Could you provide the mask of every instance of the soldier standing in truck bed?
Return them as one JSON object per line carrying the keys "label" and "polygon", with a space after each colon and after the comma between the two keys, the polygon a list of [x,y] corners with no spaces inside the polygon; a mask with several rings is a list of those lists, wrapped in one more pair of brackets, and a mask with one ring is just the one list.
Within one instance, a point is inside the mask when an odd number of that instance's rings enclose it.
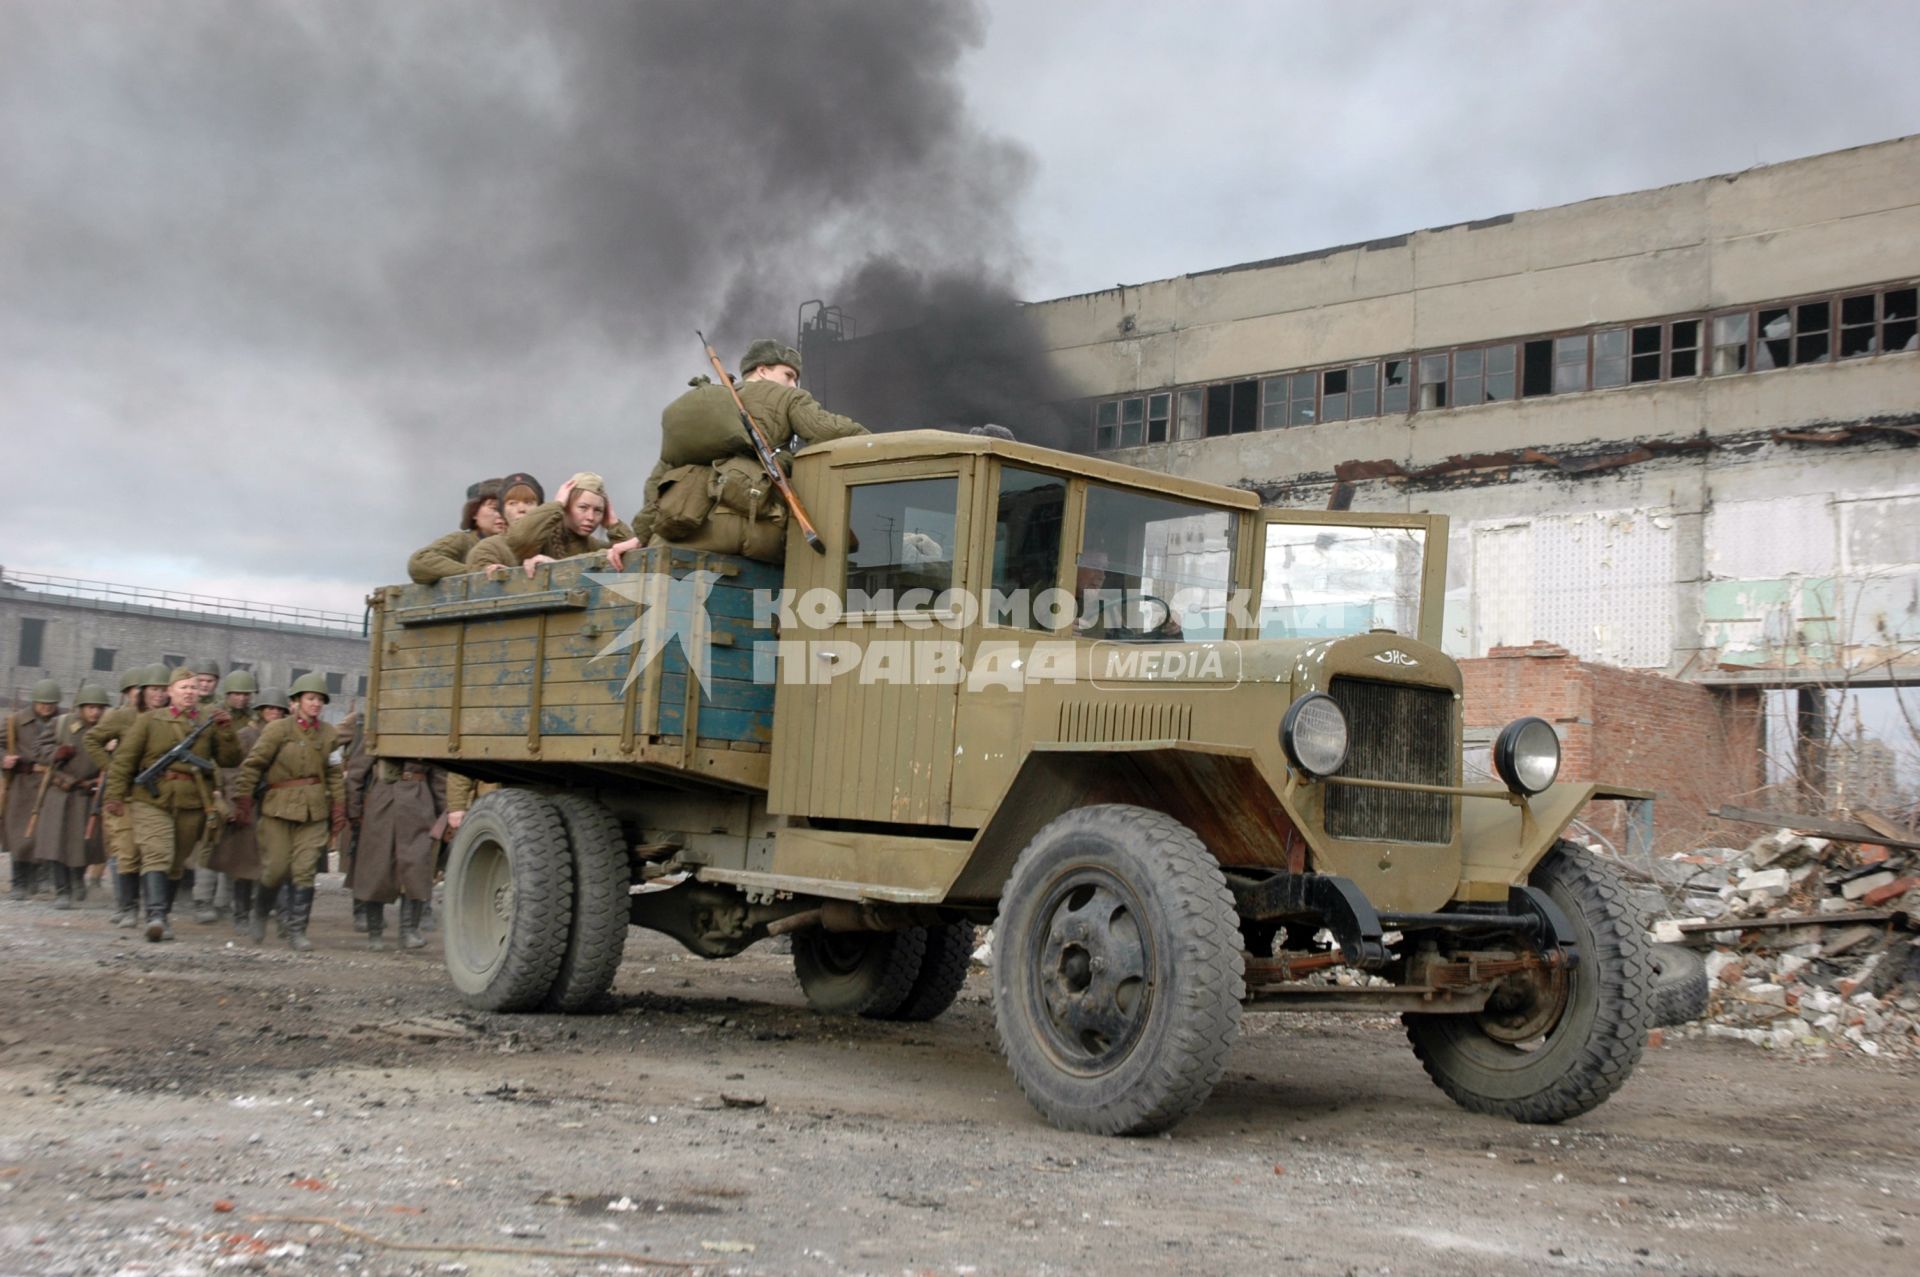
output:
{"label": "soldier standing in truck bed", "polygon": [[409,577],[416,584],[427,584],[474,570],[466,564],[466,557],[482,539],[504,532],[507,525],[500,501],[500,480],[490,479],[470,486],[457,530],[444,536],[415,552],[408,560]]}
{"label": "soldier standing in truck bed", "polygon": [[167,683],[168,707],[148,711],[135,720],[113,753],[105,794],[105,810],[131,817],[146,905],[146,936],[151,943],[171,938],[170,913],[176,886],[189,858],[200,842],[213,804],[211,782],[203,772],[189,765],[172,765],[150,788],[133,784],[135,776],[155,763],[211,714],[214,726],[200,737],[194,752],[218,766],[232,766],[241,758],[230,716],[220,709],[200,705],[196,675],[184,666],[170,671]]}
{"label": "soldier standing in truck bed", "polygon": [[102,862],[103,854],[99,837],[87,831],[93,798],[100,781],[100,770],[85,748],[84,734],[98,723],[112,699],[103,687],[86,683],[76,693],[73,710],[58,719],[53,730],[54,749],[50,757],[52,789],[48,793],[36,835],[41,858],[50,864],[54,879],[56,909],[69,909],[86,898],[85,874],[88,865]]}
{"label": "soldier standing in truck bed", "polygon": [[329,699],[323,675],[307,674],[290,687],[292,716],[267,725],[241,764],[237,779],[236,818],[247,824],[254,819],[253,793],[263,781],[267,789],[259,807],[261,875],[253,904],[250,933],[255,942],[264,942],[265,925],[274,897],[283,883],[290,884],[285,915],[290,948],[303,953],[313,947],[306,935],[314,894],[313,883],[331,831],[336,836],[347,824],[342,769],[331,757],[338,743],[334,728],[319,717]]}
{"label": "soldier standing in truck bed", "polygon": [[11,714],[4,726],[4,754],[0,754],[0,768],[6,775],[5,812],[0,834],[12,866],[12,899],[23,902],[33,895],[38,856],[35,848],[38,822],[35,812],[45,807],[43,783],[53,749],[54,722],[62,692],[57,682],[49,679],[34,684],[29,709]]}
{"label": "soldier standing in truck bed", "polygon": [[[778,562],[784,542],[785,507],[764,476],[757,454],[726,385],[698,383],[662,411],[662,457],[647,480],[645,507],[634,523],[637,544],[684,544]],[[775,451],[868,433],[860,422],[829,412],[800,387],[801,357],[797,351],[769,338],[752,342],[741,362],[740,400]]]}

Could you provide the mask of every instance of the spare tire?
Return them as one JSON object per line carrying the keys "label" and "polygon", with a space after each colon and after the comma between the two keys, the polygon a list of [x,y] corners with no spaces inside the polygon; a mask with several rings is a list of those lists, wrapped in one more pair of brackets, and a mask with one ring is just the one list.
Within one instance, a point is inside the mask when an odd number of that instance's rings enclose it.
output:
{"label": "spare tire", "polygon": [[1650,961],[1652,972],[1652,1023],[1654,1027],[1667,1027],[1693,1022],[1707,1013],[1710,987],[1704,960],[1696,951],[1680,945],[1657,943],[1651,946]]}

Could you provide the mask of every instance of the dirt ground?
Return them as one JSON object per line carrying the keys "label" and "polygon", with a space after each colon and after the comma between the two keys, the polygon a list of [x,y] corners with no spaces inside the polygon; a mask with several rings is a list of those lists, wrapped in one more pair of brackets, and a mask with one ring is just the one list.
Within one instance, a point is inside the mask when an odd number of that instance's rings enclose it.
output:
{"label": "dirt ground", "polygon": [[1624,1091],[1590,1116],[1557,1128],[1527,1127],[1463,1113],[1427,1081],[1392,1021],[1288,1014],[1251,1017],[1226,1078],[1204,1110],[1164,1138],[1117,1140],[1062,1134],[1036,1119],[998,1058],[985,973],[976,970],[958,1006],[932,1025],[833,1020],[807,1011],[784,956],[759,948],[732,962],[702,963],[660,937],[635,932],[608,1013],[581,1018],[467,1013],[447,987],[436,952],[368,954],[352,934],[339,878],[323,879],[310,956],[234,943],[228,928],[181,923],[179,941],[158,946],[111,926],[99,893],[74,912],[0,901],[0,1274],[271,1274],[1276,1272],[1327,1273],[1913,1273],[1920,1254],[1920,1087],[1910,1064],[1775,1056],[1746,1045],[1684,1040],[1651,1051]]}

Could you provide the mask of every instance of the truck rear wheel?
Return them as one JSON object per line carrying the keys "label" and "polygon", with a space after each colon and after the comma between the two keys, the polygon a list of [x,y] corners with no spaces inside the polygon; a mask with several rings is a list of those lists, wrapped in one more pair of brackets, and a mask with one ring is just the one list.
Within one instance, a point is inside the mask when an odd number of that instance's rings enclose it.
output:
{"label": "truck rear wheel", "polygon": [[796,975],[810,1006],[823,1013],[888,1018],[907,1002],[922,967],[926,943],[925,928],[913,927],[887,932],[831,932],[817,927],[793,934],[793,956]]}
{"label": "truck rear wheel", "polygon": [[618,821],[603,803],[581,794],[560,793],[547,798],[562,821],[570,848],[573,878],[570,928],[557,975],[545,998],[545,1009],[576,1014],[594,1008],[610,989],[621,962],[629,924],[631,874],[627,847]]}
{"label": "truck rear wheel", "polygon": [[1239,1028],[1245,983],[1236,912],[1219,865],[1189,828],[1161,813],[1131,805],[1077,808],[1048,824],[1023,851],[1002,891],[994,967],[995,1017],[1003,1052],[1023,1093],[1040,1113],[1060,1128],[1103,1134],[1142,1134],[1168,1128],[1202,1104],[1220,1077]]}
{"label": "truck rear wheel", "polygon": [[920,968],[903,1003],[884,1018],[902,1021],[931,1021],[950,1007],[963,987],[976,943],[975,929],[969,922],[926,926],[924,955]]}
{"label": "truck rear wheel", "polygon": [[1640,1058],[1652,1017],[1649,947],[1638,912],[1618,874],[1589,853],[1563,841],[1541,861],[1531,876],[1532,884],[1548,893],[1568,917],[1579,941],[1580,963],[1573,971],[1518,989],[1501,991],[1481,1014],[1407,1015],[1403,1019],[1416,1054],[1435,1083],[1465,1109],[1531,1123],[1557,1123],[1582,1114],[1602,1103],[1625,1082]]}
{"label": "truck rear wheel", "polygon": [[488,1011],[524,1011],[538,1008],[555,982],[568,941],[573,889],[572,859],[561,817],[543,797],[528,791],[508,788],[483,796],[469,810],[449,851],[446,871],[444,957],[453,983],[469,1006]]}

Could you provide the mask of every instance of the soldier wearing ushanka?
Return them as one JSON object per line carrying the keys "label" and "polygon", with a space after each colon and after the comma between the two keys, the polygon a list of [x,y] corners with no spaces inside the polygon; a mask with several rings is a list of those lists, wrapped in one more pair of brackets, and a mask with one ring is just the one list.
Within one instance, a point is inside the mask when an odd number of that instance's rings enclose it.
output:
{"label": "soldier wearing ushanka", "polygon": [[301,952],[313,948],[306,935],[314,894],[314,881],[330,832],[336,834],[346,825],[344,784],[340,766],[331,757],[338,743],[336,730],[319,717],[329,698],[323,676],[311,673],[295,681],[289,690],[292,716],[268,724],[242,762],[236,780],[235,819],[249,824],[254,816],[253,793],[265,784],[259,810],[260,877],[253,904],[251,934],[256,942],[264,941],[266,919],[281,883],[290,883],[285,919],[290,947]]}

